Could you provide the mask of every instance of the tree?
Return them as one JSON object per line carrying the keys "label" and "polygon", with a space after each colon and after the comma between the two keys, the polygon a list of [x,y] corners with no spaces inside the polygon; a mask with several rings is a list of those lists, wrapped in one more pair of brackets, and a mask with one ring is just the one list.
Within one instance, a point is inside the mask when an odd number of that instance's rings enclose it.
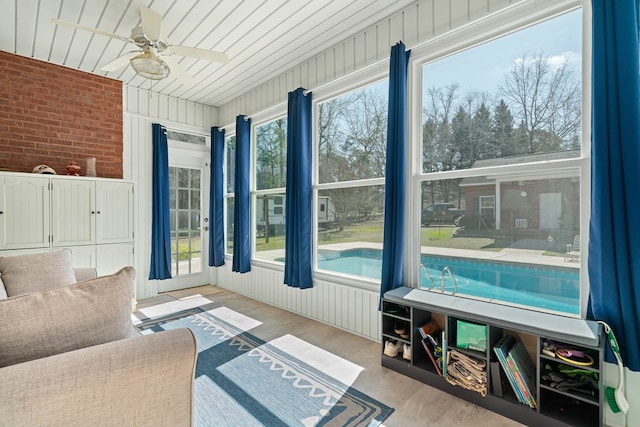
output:
{"label": "tree", "polygon": [[286,119],[283,118],[267,123],[256,128],[256,189],[264,189],[285,187],[286,175],[285,176],[286,162]]}
{"label": "tree", "polygon": [[581,91],[580,82],[571,68],[566,57],[557,65],[548,57],[539,52],[531,57],[526,55],[514,62],[512,69],[505,75],[503,84],[499,86],[499,91],[516,115],[526,133],[525,153],[529,154],[567,149],[576,134],[580,133],[581,111]]}

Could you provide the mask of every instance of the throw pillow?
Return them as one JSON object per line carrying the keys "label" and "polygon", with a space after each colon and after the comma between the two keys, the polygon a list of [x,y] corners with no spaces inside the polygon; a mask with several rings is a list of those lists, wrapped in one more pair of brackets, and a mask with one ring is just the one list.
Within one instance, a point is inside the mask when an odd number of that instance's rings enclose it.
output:
{"label": "throw pillow", "polygon": [[70,251],[64,250],[57,250],[57,251],[15,256],[0,257],[0,271],[7,295],[10,297],[28,293],[41,291],[76,283]]}
{"label": "throw pillow", "polygon": [[0,368],[6,366],[73,350],[131,337],[139,334],[132,324],[131,317],[131,302],[135,270],[131,267],[126,267],[111,276],[106,276],[42,292],[21,295],[0,301]]}

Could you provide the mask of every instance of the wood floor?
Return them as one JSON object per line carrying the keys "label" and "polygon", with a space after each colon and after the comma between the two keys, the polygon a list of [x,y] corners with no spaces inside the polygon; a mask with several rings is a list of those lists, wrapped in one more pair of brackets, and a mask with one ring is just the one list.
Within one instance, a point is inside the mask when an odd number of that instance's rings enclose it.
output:
{"label": "wood floor", "polygon": [[285,335],[290,334],[344,358],[365,368],[353,384],[354,388],[379,400],[396,409],[384,423],[386,427],[431,426],[449,427],[454,426],[520,426],[521,424],[484,409],[381,366],[381,344],[369,340],[330,326],[263,303],[215,286],[204,286],[163,294],[153,298],[139,301],[138,309],[198,294],[202,295],[213,301],[209,308],[224,306],[244,314],[262,322],[261,326],[251,330],[252,334],[266,341]]}

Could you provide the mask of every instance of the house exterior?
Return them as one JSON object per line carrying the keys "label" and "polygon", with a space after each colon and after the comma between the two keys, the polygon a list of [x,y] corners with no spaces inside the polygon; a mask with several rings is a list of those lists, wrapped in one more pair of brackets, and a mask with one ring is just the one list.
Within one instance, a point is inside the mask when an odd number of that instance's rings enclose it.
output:
{"label": "house exterior", "polygon": [[[528,173],[513,173],[462,179],[459,185],[463,190],[467,213],[480,217],[482,225],[478,227],[499,231],[507,235],[517,233],[519,237],[542,238],[554,237],[571,242],[575,234],[579,234],[580,216],[579,193],[580,195],[579,170],[570,168],[565,170],[545,171],[536,174]],[[557,152],[496,159],[477,160],[471,168],[485,168],[507,163],[512,164],[535,162],[545,163],[560,159],[576,158],[580,156],[580,150],[568,150]]]}

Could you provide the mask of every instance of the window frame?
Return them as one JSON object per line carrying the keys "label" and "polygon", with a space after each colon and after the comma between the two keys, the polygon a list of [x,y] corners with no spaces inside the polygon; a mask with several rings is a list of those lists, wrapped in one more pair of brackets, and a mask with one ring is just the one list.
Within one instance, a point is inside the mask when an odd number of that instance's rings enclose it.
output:
{"label": "window frame", "polygon": [[[412,50],[410,62],[408,98],[409,130],[411,165],[407,172],[407,200],[405,236],[405,283],[414,288],[420,288],[420,225],[421,205],[420,188],[423,181],[483,176],[497,171],[507,173],[522,172],[536,175],[543,171],[577,167],[580,171],[580,233],[583,237],[581,251],[586,254],[589,226],[591,192],[590,188],[591,90],[591,10],[589,2],[573,0],[565,3],[558,3],[545,8],[523,2],[453,32],[434,39]],[[425,65],[517,31],[581,8],[582,13],[582,136],[580,156],[575,158],[532,163],[427,173],[422,171],[422,69]],[[580,262],[580,318],[585,318],[589,291],[587,257],[583,255]]]}
{"label": "window frame", "polygon": [[313,200],[312,231],[313,235],[312,262],[313,275],[315,279],[338,283],[358,288],[375,291],[379,291],[381,281],[363,276],[356,276],[318,269],[318,237],[319,229],[318,225],[319,193],[324,190],[364,187],[385,186],[385,177],[369,178],[356,180],[320,183],[319,172],[319,137],[318,114],[319,104],[323,103],[350,93],[369,87],[389,78],[389,58],[365,69],[331,83],[319,89],[313,91],[312,113],[313,131],[312,166],[312,186]]}

